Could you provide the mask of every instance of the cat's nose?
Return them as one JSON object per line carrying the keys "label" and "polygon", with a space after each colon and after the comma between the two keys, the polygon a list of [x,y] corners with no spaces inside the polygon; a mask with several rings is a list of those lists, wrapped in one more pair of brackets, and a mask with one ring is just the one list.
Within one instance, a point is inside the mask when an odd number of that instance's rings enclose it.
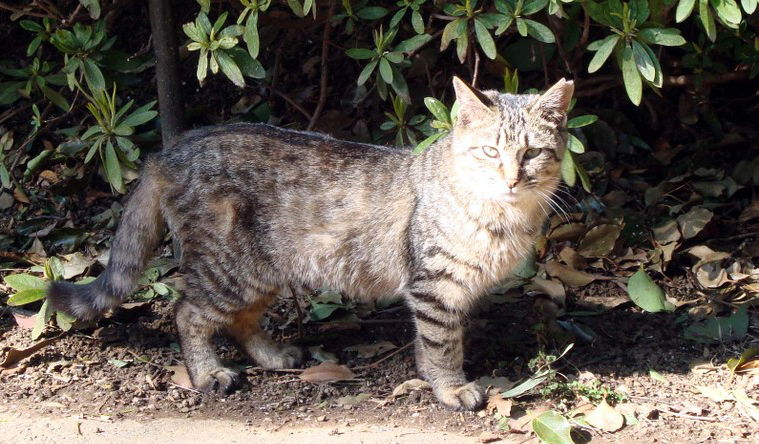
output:
{"label": "cat's nose", "polygon": [[512,190],[517,186],[519,182],[519,178],[507,178],[505,182],[506,182],[506,185],[510,191],[514,191]]}

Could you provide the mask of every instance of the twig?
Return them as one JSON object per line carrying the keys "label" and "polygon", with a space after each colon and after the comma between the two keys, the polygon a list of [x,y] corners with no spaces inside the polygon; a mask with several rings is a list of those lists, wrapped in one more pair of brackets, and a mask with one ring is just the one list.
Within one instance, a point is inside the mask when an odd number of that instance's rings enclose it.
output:
{"label": "twig", "polygon": [[414,342],[409,342],[386,356],[371,364],[366,365],[353,368],[352,370],[357,371],[365,370],[376,367],[376,366],[392,357],[397,354],[405,350],[414,345]]}
{"label": "twig", "polygon": [[32,103],[28,103],[18,107],[14,109],[10,109],[5,112],[1,117],[0,115],[0,124],[1,124],[15,115],[27,109],[32,107],[33,104],[36,104],[36,102]]}
{"label": "twig", "polygon": [[102,403],[100,404],[97,410],[98,413],[102,413],[102,410],[103,408],[110,398],[110,393],[106,395],[106,396]]}
{"label": "twig", "polygon": [[298,338],[301,339],[304,337],[303,326],[303,322],[304,316],[301,308],[299,302],[296,292],[292,285],[288,285],[291,291],[294,306],[296,311],[298,323]]}
{"label": "twig", "polygon": [[701,417],[693,415],[683,414],[665,410],[659,410],[660,413],[684,418],[693,420],[700,421],[714,422],[720,419],[713,417]]}
{"label": "twig", "polygon": [[[304,108],[285,93],[269,85],[260,85],[263,87],[267,88],[273,93],[279,96],[295,108],[300,112],[310,121],[311,119],[311,114]],[[245,88],[250,88],[249,86]]]}
{"label": "twig", "polygon": [[316,108],[310,120],[307,130],[310,131],[315,127],[326,103],[328,87],[328,68],[329,48],[330,36],[332,28],[332,17],[334,13],[336,2],[336,0],[331,0],[330,3],[327,18],[324,24],[321,59],[321,71],[320,94],[319,100]]}
{"label": "twig", "polygon": [[289,373],[294,373],[298,374],[304,372],[306,369],[271,369],[260,367],[249,367],[245,369],[246,374],[247,373],[259,371],[262,372]]}
{"label": "twig", "polygon": [[35,17],[44,18],[50,18],[55,19],[56,17],[49,15],[33,12],[17,9],[6,4],[0,1],[0,8],[14,13]]}
{"label": "twig", "polygon": [[474,53],[474,67],[472,81],[472,87],[476,87],[478,77],[480,60],[479,53],[475,48]]}
{"label": "twig", "polygon": [[590,21],[590,17],[587,10],[585,3],[581,3],[584,14],[583,31],[578,45],[582,47],[587,43],[589,35]]}
{"label": "twig", "polygon": [[283,50],[288,43],[291,37],[292,31],[288,30],[287,31],[278,48],[276,52],[272,77],[271,84],[273,88],[277,88],[278,86],[280,70],[281,70],[281,61]]}

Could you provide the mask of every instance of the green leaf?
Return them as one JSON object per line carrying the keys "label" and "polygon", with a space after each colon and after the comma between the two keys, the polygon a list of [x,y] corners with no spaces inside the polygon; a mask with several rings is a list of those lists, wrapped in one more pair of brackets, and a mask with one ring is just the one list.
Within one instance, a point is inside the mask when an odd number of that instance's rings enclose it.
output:
{"label": "green leaf", "polygon": [[358,85],[362,85],[366,82],[373,72],[376,67],[378,63],[378,58],[368,63],[364,68],[359,75],[357,82]]}
{"label": "green leaf", "polygon": [[492,37],[488,31],[486,27],[481,20],[475,18],[474,23],[474,27],[477,40],[484,53],[488,58],[492,59],[496,59],[497,53],[495,43]]}
{"label": "green leaf", "polygon": [[715,22],[710,9],[708,5],[709,0],[699,0],[699,12],[700,18],[706,32],[708,38],[713,42],[716,40],[716,27]]}
{"label": "green leaf", "polygon": [[648,18],[650,13],[648,4],[649,0],[631,0],[629,1],[631,19],[636,21],[638,26],[644,23]]}
{"label": "green leaf", "polygon": [[622,69],[624,85],[627,93],[631,101],[636,105],[640,104],[642,97],[642,82],[634,58],[632,49],[630,45],[625,45],[622,57]]}
{"label": "green leaf", "polygon": [[709,0],[712,6],[723,23],[732,28],[737,28],[742,19],[741,11],[740,9],[734,0]]}
{"label": "green leaf", "polygon": [[423,45],[430,41],[432,38],[432,36],[428,34],[420,34],[422,35],[417,35],[401,42],[395,46],[394,51],[408,53],[415,51]]}
{"label": "green leaf", "polygon": [[465,19],[459,19],[452,21],[446,25],[442,33],[440,51],[444,51],[449,45],[452,40],[457,38],[466,30],[467,22]]}
{"label": "green leaf", "polygon": [[259,61],[252,58],[248,52],[238,47],[236,47],[226,51],[232,58],[245,76],[256,79],[263,79],[266,73],[263,67]]}
{"label": "green leaf", "polygon": [[594,123],[598,120],[598,116],[594,115],[583,115],[570,119],[567,123],[567,128],[578,128],[582,127],[587,126]]}
{"label": "green leaf", "polygon": [[675,306],[666,300],[664,292],[648,275],[642,267],[630,278],[628,284],[628,293],[632,301],[643,310],[650,313],[654,313],[664,311],[671,312],[675,310]]}
{"label": "green leaf", "polygon": [[73,326],[77,319],[76,317],[60,311],[55,312],[56,318],[56,323],[61,330],[65,331],[69,331]]}
{"label": "green leaf", "polygon": [[33,289],[40,289],[44,290],[47,286],[47,284],[42,278],[28,274],[7,275],[4,279],[5,284],[17,291],[21,291]]}
{"label": "green leaf", "polygon": [[576,177],[575,164],[572,152],[568,150],[565,153],[560,165],[560,169],[562,178],[568,186],[573,187],[576,183]]}
{"label": "green leaf", "polygon": [[402,53],[393,51],[394,52],[389,52],[385,53],[384,58],[385,58],[390,62],[394,64],[398,64],[402,62],[404,57]]}
{"label": "green leaf", "polygon": [[104,166],[107,178],[112,187],[118,192],[123,194],[125,191],[119,161],[112,142],[109,139],[106,144],[105,155],[105,161]]}
{"label": "green leaf", "polygon": [[550,410],[532,420],[532,426],[533,430],[540,440],[549,444],[575,444],[571,437],[571,426],[566,418],[556,411]]}
{"label": "green leaf", "polygon": [[669,380],[664,376],[660,373],[650,368],[649,373],[651,379],[668,384],[669,384]]}
{"label": "green leaf", "polygon": [[412,103],[407,84],[404,77],[395,65],[390,65],[393,73],[393,81],[391,85],[396,93],[402,100],[408,104]]}
{"label": "green leaf", "polygon": [[194,42],[204,42],[206,39],[201,30],[194,23],[190,22],[183,25],[183,30],[186,35]]}
{"label": "green leaf", "polygon": [[393,73],[390,64],[386,58],[382,57],[379,61],[379,67],[380,73],[384,81],[389,84],[392,83],[393,77]]}
{"label": "green leaf", "polygon": [[424,34],[425,29],[423,19],[421,15],[418,11],[413,11],[411,16],[411,20],[412,26],[414,30],[417,34]]}
{"label": "green leaf", "polygon": [[738,312],[726,317],[711,318],[703,322],[693,324],[686,328],[683,336],[687,339],[702,343],[720,343],[742,339],[748,332],[748,325],[749,321],[747,312],[748,304],[744,304],[739,307]]}
{"label": "green leaf", "polygon": [[82,5],[90,12],[90,16],[93,20],[97,20],[100,16],[101,12],[100,0],[79,0]]}
{"label": "green leaf", "polygon": [[134,111],[122,121],[119,124],[124,125],[135,127],[145,123],[151,120],[156,117],[158,113],[150,109],[155,105],[156,101],[153,101],[139,108]]}
{"label": "green leaf", "polygon": [[652,49],[647,45],[642,45],[644,49],[647,53],[654,66],[655,74],[653,82],[652,80],[652,85],[658,88],[662,87],[663,81],[663,74],[661,66]]}
{"label": "green leaf", "polygon": [[646,42],[666,46],[680,46],[686,43],[686,41],[680,34],[679,30],[674,28],[647,28],[640,31],[639,36]]}
{"label": "green leaf", "polygon": [[747,14],[753,14],[757,7],[757,0],[741,0],[741,4],[744,10]]}
{"label": "green leaf", "polygon": [[390,28],[394,28],[397,27],[398,23],[402,20],[408,8],[405,7],[400,9],[395,13],[391,19],[390,24]]}
{"label": "green leaf", "polygon": [[512,398],[520,396],[536,387],[546,381],[548,377],[548,373],[544,373],[539,375],[535,375],[531,377],[514,387],[508,390],[501,393],[501,396],[505,398]]}
{"label": "green leaf", "polygon": [[247,46],[248,52],[253,59],[257,59],[259,52],[259,38],[257,26],[258,12],[253,12],[247,19],[243,36]]}
{"label": "green leaf", "polygon": [[51,318],[53,313],[52,309],[49,307],[48,300],[45,300],[42,305],[39,311],[35,317],[35,324],[31,334],[32,339],[34,340],[38,339],[43,332],[48,322]]}
{"label": "green leaf", "polygon": [[109,361],[110,363],[118,368],[122,368],[128,365],[130,363],[125,361],[117,359],[110,359]]}
{"label": "green leaf", "polygon": [[548,4],[548,0],[525,0],[522,9],[522,15],[531,15],[536,13],[543,9]]}
{"label": "green leaf", "polygon": [[469,42],[469,38],[467,33],[465,32],[457,38],[457,55],[459,60],[462,64],[465,62],[466,56],[468,50]]}
{"label": "green leaf", "polygon": [[201,84],[207,75],[208,67],[208,51],[203,47],[200,51],[199,61],[196,73],[197,78]]}
{"label": "green leaf", "polygon": [[375,20],[383,17],[388,14],[389,11],[383,7],[371,6],[360,9],[355,15],[362,19],[367,20]]}
{"label": "green leaf", "polygon": [[569,134],[568,143],[567,148],[571,151],[575,153],[581,154],[585,152],[585,148],[582,142],[576,137],[572,134]]}
{"label": "green leaf", "polygon": [[632,44],[633,55],[638,71],[643,77],[650,82],[653,82],[656,74],[656,71],[652,61],[650,59],[647,50],[646,52],[643,46],[644,45],[633,39]]}
{"label": "green leaf", "polygon": [[29,20],[20,20],[19,25],[24,29],[28,31],[39,33],[39,32],[43,32],[45,29],[42,25],[36,22]]}
{"label": "green leaf", "polygon": [[694,8],[696,0],[680,0],[677,7],[676,12],[676,22],[681,23],[690,16]]}
{"label": "green leaf", "polygon": [[237,86],[241,88],[245,87],[245,81],[240,69],[232,58],[224,51],[217,51],[219,65],[223,73]]}
{"label": "green leaf", "polygon": [[14,294],[6,301],[9,306],[21,306],[44,299],[46,294],[46,290],[42,289],[29,288],[29,289],[22,290]]}
{"label": "green leaf", "polygon": [[105,90],[105,81],[102,73],[98,66],[92,61],[88,59],[84,59],[82,64],[84,73],[85,79],[91,91],[95,92],[101,90]]}
{"label": "green leaf", "polygon": [[441,102],[437,99],[432,97],[426,97],[424,100],[425,105],[437,120],[449,124],[451,124],[450,114],[448,108]]}
{"label": "green leaf", "polygon": [[524,19],[522,18],[516,18],[516,26],[518,31],[521,36],[526,37],[528,34],[528,29]]}
{"label": "green leaf", "polygon": [[588,67],[588,72],[593,73],[601,68],[613,51],[615,47],[620,40],[620,35],[613,34],[600,41],[600,45],[596,53],[592,59]]}
{"label": "green leaf", "polygon": [[207,15],[210,11],[210,0],[197,0],[198,3],[201,7],[201,11]]}
{"label": "green leaf", "polygon": [[364,48],[351,48],[346,51],[346,55],[351,58],[359,60],[365,59],[369,59],[377,55],[376,51]]}
{"label": "green leaf", "polygon": [[419,155],[429,146],[440,138],[446,134],[444,133],[437,133],[428,137],[418,144],[414,150],[412,151],[412,155]]}
{"label": "green leaf", "polygon": [[537,40],[544,43],[555,43],[555,38],[551,30],[546,26],[541,23],[528,19],[523,19],[523,20],[527,27],[528,34]]}

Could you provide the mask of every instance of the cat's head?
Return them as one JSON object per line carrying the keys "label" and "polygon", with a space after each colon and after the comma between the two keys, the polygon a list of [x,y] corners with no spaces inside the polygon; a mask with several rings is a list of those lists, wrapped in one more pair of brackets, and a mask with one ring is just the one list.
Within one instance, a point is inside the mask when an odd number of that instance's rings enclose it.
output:
{"label": "cat's head", "polygon": [[455,77],[453,82],[459,106],[456,122],[452,133],[451,146],[455,158],[453,163],[458,184],[474,195],[486,199],[515,204],[553,194],[559,182],[561,161],[567,147],[567,111],[574,89],[573,82],[562,79],[543,94],[503,94],[496,91],[478,91]]}

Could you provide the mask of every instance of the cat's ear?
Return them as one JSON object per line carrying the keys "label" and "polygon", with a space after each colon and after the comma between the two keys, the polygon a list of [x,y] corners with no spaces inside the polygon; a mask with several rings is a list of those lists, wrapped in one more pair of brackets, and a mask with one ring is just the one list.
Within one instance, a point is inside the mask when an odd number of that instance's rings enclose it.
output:
{"label": "cat's ear", "polygon": [[483,117],[492,115],[493,111],[491,109],[492,101],[484,94],[480,91],[472,87],[459,78],[454,76],[453,79],[453,84],[457,100],[459,105],[459,109],[457,117],[457,122],[465,125],[478,120]]}
{"label": "cat's ear", "polygon": [[561,79],[548,90],[539,97],[536,102],[529,106],[529,112],[557,125],[562,125],[566,118],[566,114],[569,107],[574,90],[574,82]]}

